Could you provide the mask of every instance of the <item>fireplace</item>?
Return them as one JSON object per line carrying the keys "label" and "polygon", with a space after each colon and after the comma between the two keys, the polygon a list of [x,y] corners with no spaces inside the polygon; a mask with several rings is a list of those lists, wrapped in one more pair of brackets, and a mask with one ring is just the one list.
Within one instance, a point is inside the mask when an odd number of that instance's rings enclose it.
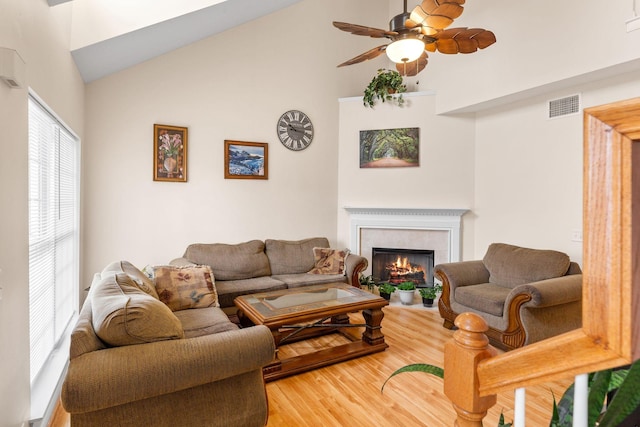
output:
{"label": "fireplace", "polygon": [[386,248],[380,248],[374,247],[372,250],[372,275],[377,283],[384,282],[388,282],[395,285],[407,281],[411,281],[418,287],[424,287],[433,286],[434,280],[433,276],[434,262],[434,256],[435,252],[432,250],[410,249]]}

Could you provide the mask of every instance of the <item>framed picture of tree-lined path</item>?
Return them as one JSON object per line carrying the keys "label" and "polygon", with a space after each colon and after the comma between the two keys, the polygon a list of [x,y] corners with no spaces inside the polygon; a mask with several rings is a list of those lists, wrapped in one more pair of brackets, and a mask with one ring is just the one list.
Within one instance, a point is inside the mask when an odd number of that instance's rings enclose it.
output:
{"label": "framed picture of tree-lined path", "polygon": [[360,154],[360,168],[419,167],[419,128],[399,128],[395,129],[373,130],[366,130],[360,131],[360,142],[359,146]]}

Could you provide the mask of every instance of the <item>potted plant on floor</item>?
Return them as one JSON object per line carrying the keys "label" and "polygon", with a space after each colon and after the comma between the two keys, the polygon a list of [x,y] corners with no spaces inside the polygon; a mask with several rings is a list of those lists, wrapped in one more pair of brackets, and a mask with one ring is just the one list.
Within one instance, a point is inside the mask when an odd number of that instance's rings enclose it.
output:
{"label": "potted plant on floor", "polygon": [[405,305],[411,305],[413,301],[414,296],[416,287],[414,282],[408,281],[399,284],[397,287],[400,297],[401,303]]}
{"label": "potted plant on floor", "polygon": [[395,292],[396,288],[392,285],[388,283],[381,283],[378,285],[378,289],[380,296],[387,300],[390,300],[390,297],[393,292]]}
{"label": "potted plant on floor", "polygon": [[435,284],[432,286],[419,289],[419,293],[422,298],[423,306],[428,307],[432,307],[435,299],[438,293],[442,291],[442,286],[439,284]]}
{"label": "potted plant on floor", "polygon": [[360,274],[359,279],[359,283],[361,288],[365,288],[369,291],[372,292],[374,288],[375,284],[375,278],[371,275],[365,276],[364,274]]}
{"label": "potted plant on floor", "polygon": [[403,79],[399,72],[393,70],[379,69],[376,74],[367,87],[364,92],[363,103],[365,106],[373,107],[377,98],[383,102],[387,101],[396,103],[401,106],[404,102],[402,95],[402,93],[406,92],[406,86],[403,82]]}

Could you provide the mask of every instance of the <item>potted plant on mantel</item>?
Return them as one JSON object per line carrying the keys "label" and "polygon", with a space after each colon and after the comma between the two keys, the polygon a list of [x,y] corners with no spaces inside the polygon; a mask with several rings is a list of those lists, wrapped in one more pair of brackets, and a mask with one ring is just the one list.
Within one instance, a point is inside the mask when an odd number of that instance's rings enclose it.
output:
{"label": "potted plant on mantel", "polygon": [[419,292],[422,298],[423,306],[428,307],[432,307],[435,299],[438,293],[442,291],[442,286],[436,283],[433,286],[421,288],[420,287]]}
{"label": "potted plant on mantel", "polygon": [[364,92],[363,102],[364,106],[373,108],[373,107],[377,98],[383,102],[388,101],[393,103],[394,102],[401,106],[404,102],[402,93],[406,92],[407,89],[399,72],[393,70],[379,69],[367,87]]}
{"label": "potted plant on mantel", "polygon": [[400,297],[401,303],[405,305],[411,305],[413,301],[414,296],[416,287],[414,282],[410,281],[406,281],[398,284],[397,289],[399,293]]}
{"label": "potted plant on mantel", "polygon": [[393,292],[395,292],[396,288],[392,285],[388,283],[382,283],[378,284],[378,291],[381,297],[387,300],[390,300],[390,297]]}

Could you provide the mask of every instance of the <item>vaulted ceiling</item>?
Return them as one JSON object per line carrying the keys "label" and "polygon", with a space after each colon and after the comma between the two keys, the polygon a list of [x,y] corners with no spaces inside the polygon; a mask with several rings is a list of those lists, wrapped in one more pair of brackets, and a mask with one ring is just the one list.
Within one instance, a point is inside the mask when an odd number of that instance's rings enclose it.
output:
{"label": "vaulted ceiling", "polygon": [[[120,34],[70,50],[84,81],[88,83],[186,45],[266,15],[301,1],[301,0],[225,0],[215,2],[210,6]],[[48,0],[51,6],[73,0]]]}

